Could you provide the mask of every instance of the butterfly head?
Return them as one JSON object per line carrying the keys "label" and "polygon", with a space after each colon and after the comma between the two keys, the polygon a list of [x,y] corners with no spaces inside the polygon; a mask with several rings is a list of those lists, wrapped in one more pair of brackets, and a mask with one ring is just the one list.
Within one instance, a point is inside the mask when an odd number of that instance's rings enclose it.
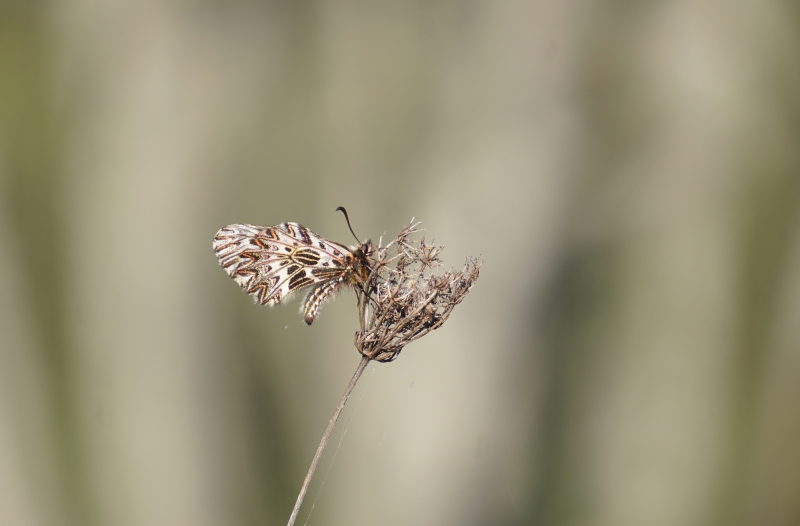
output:
{"label": "butterfly head", "polygon": [[361,254],[368,259],[372,256],[373,252],[373,246],[371,240],[366,240],[366,242],[360,244],[356,251]]}

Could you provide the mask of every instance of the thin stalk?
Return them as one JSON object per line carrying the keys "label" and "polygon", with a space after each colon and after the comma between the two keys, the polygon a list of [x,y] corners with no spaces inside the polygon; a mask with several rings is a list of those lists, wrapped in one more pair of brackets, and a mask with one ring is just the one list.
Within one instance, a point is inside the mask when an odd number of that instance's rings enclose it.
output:
{"label": "thin stalk", "polygon": [[319,445],[316,452],[302,486],[287,526],[293,526],[295,522],[309,485],[314,474],[319,460],[324,450],[340,414],[354,388],[370,359],[369,357],[363,356],[353,376],[343,394],[337,406]]}

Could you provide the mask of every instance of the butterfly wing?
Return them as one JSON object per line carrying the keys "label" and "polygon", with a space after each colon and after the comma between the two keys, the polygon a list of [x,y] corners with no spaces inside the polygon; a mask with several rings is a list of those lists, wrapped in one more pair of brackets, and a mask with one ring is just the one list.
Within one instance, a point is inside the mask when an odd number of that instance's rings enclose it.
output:
{"label": "butterfly wing", "polygon": [[283,223],[269,228],[247,224],[233,224],[222,228],[214,238],[213,248],[221,265],[236,282],[260,304],[275,305],[302,288],[327,282],[344,282],[352,263],[352,254],[346,247],[326,240],[310,230],[296,223]]}

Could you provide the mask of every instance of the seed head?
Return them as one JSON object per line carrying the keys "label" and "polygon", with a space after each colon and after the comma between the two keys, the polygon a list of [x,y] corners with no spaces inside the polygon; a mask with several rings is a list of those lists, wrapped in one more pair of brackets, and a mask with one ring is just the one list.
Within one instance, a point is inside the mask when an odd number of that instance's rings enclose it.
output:
{"label": "seed head", "polygon": [[362,290],[357,291],[360,327],[355,336],[355,345],[359,352],[366,357],[380,362],[389,362],[397,357],[405,345],[440,327],[448,318],[454,307],[462,301],[477,279],[482,262],[479,258],[468,257],[462,271],[444,270],[439,255],[444,247],[426,243],[424,234],[418,239],[411,238],[425,231],[412,219],[411,223],[402,229],[395,239],[382,247],[382,238],[373,254],[371,273]]}

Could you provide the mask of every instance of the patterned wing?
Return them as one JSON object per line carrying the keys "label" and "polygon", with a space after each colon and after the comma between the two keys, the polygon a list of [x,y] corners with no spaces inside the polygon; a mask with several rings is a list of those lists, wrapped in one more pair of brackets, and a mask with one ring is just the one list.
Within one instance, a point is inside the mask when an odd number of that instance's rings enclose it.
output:
{"label": "patterned wing", "polygon": [[352,263],[352,254],[346,247],[326,240],[297,223],[283,223],[277,226],[265,227],[246,224],[235,224],[224,227],[215,235],[213,247],[221,265],[236,282],[260,304],[276,305],[301,288],[328,282],[343,282]]}

